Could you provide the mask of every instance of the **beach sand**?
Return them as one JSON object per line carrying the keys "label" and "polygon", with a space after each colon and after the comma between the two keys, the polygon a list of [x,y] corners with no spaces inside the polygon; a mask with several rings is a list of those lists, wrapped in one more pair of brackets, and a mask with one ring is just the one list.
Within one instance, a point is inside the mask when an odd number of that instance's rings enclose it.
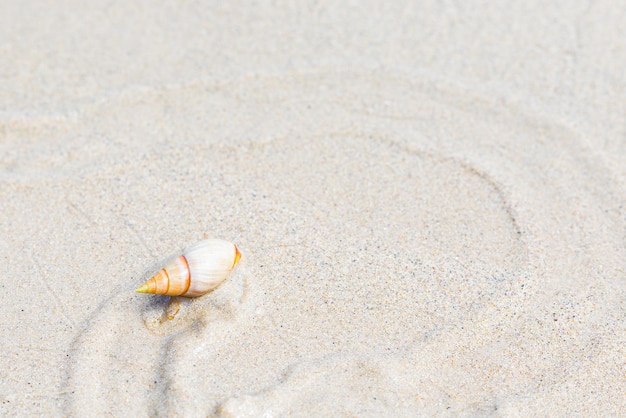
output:
{"label": "beach sand", "polygon": [[[589,4],[583,1],[449,2],[227,2],[212,5],[189,1],[149,2],[4,2],[0,7],[0,333],[0,416],[414,416],[419,415],[626,416],[626,12],[617,0]],[[209,236],[236,242],[244,256],[231,278],[213,292],[197,299],[181,299],[181,310],[172,321],[163,318],[169,297],[136,294],[134,289],[181,249]]]}

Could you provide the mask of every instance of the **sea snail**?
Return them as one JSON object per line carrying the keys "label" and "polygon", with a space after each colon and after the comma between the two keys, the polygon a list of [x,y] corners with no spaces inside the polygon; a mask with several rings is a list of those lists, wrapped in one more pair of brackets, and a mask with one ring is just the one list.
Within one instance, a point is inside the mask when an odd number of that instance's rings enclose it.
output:
{"label": "sea snail", "polygon": [[197,243],[183,251],[183,254],[169,261],[164,268],[135,290],[141,293],[157,294],[173,296],[196,297],[203,295],[213,290],[225,280],[241,258],[241,253],[235,245],[227,241],[216,239],[208,239]]}

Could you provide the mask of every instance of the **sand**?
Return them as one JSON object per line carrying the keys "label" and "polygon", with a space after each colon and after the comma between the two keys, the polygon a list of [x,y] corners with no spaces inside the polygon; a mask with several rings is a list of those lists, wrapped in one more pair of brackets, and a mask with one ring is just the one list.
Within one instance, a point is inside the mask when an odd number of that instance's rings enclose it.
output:
{"label": "sand", "polygon": [[[566,1],[466,2],[166,2],[2,2],[0,9],[0,335],[0,416],[414,416],[418,415],[621,416],[626,415],[626,9],[616,0],[601,2]],[[169,297],[138,294],[133,291],[171,255],[207,236],[235,241],[244,255],[231,279],[205,297],[183,301],[175,319],[163,320]]]}

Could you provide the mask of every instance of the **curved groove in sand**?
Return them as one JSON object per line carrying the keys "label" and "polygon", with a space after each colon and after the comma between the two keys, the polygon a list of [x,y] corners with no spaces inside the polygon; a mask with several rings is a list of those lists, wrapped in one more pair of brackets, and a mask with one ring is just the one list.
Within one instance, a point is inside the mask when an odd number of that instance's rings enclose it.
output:
{"label": "curved groove in sand", "polygon": [[[296,323],[272,320],[260,321],[251,306],[260,304],[262,288],[257,283],[247,295],[252,303],[248,306],[245,298],[241,296],[243,310],[235,311],[228,307],[229,302],[237,293],[225,292],[220,302],[214,302],[214,295],[185,303],[183,310],[172,323],[162,320],[167,298],[150,298],[125,292],[117,294],[100,306],[74,344],[68,364],[68,386],[74,389],[69,396],[66,411],[70,415],[83,415],[90,412],[120,414],[118,413],[155,414],[184,410],[188,412],[210,410],[222,396],[218,394],[189,401],[189,380],[209,375],[235,374],[231,364],[219,361],[220,343],[227,347],[233,337],[249,334],[249,345],[259,344],[265,334],[273,328],[283,328],[284,335],[276,339],[276,343],[287,346],[299,345],[299,339],[307,339],[294,327]],[[333,256],[343,258],[340,248],[332,254],[325,254],[325,249],[335,244],[313,239],[304,253],[299,248],[298,259],[305,265],[316,259],[327,260],[317,267],[301,267],[293,265],[293,275],[302,268],[321,294],[331,291],[329,302],[336,303],[341,300],[356,309],[366,301],[358,298],[356,304],[347,301],[355,296],[351,289],[359,280],[345,275]],[[465,295],[448,295],[454,306],[461,304],[478,313],[481,309],[478,304],[471,308],[462,299],[480,297],[483,304],[511,285],[515,280],[515,264],[494,271],[497,281],[481,280],[481,287],[488,291],[476,293],[471,291]],[[463,185],[463,176],[475,176],[482,185],[487,196],[501,197],[490,183],[456,163],[412,154],[409,159],[426,159],[421,162],[436,170],[430,174],[435,176],[456,171]],[[317,206],[306,203],[312,213],[328,213],[331,218],[338,214],[344,222],[351,209],[350,200],[343,203],[339,211],[334,214],[330,206],[312,191],[306,195],[315,199]],[[502,228],[499,233],[510,234],[511,242],[518,242],[518,232],[506,213],[502,218]],[[413,338],[429,340],[444,330],[432,327],[427,329],[415,328]],[[339,154],[350,155],[363,145],[361,139],[343,144]],[[396,289],[406,292],[416,292],[414,280],[409,274]],[[345,329],[327,325],[319,332],[336,334],[337,338],[349,337]],[[316,296],[304,287],[301,294],[314,311],[320,308],[315,303]],[[265,270],[257,266],[248,272],[262,281],[272,279]],[[197,369],[190,366],[199,349],[204,353],[200,358],[205,367],[196,377]],[[430,260],[423,254],[408,261],[413,263],[430,264],[435,271],[437,258]],[[309,215],[296,205],[285,208],[285,216]],[[287,300],[284,306],[277,306],[278,318],[288,314],[295,305]],[[381,189],[399,181],[396,172],[389,171],[391,177],[381,181]],[[128,403],[109,405],[104,400],[116,392],[118,399],[129,399]],[[272,359],[278,372],[293,359]],[[277,283],[266,283],[265,291],[278,295]],[[330,274],[337,277],[339,282],[324,283],[317,280]],[[382,305],[368,303],[363,308],[381,312]],[[286,199],[277,206],[289,205],[290,197],[288,193],[277,199]],[[505,213],[504,202],[498,202],[493,210]],[[325,229],[338,228],[332,219],[325,222]],[[401,302],[407,306],[420,303],[423,295],[412,301]],[[287,256],[295,250],[286,246],[280,257]],[[376,270],[383,268],[387,262],[381,259],[374,266]],[[123,371],[128,364],[134,372],[132,378]],[[317,357],[315,353],[306,351],[296,356]],[[394,310],[388,313],[391,322],[400,312]],[[261,323],[262,333],[253,332],[257,321]],[[441,326],[450,327],[449,320],[440,318]],[[264,309],[272,317],[271,305],[264,304]],[[455,315],[458,320],[465,321],[470,319],[464,315]],[[382,145],[389,152],[402,155],[392,148]],[[425,315],[440,315],[422,308]],[[384,213],[371,212],[371,217],[384,216]],[[465,280],[462,276],[455,278],[450,276],[445,280]],[[409,193],[413,187],[409,182],[409,187],[400,194]],[[436,291],[438,284],[431,283],[431,290]],[[372,298],[382,290],[371,291]],[[273,376],[266,376],[264,382],[270,382]],[[349,199],[361,199],[358,193]],[[410,258],[410,246],[404,250]],[[389,275],[407,273],[389,271]],[[328,347],[323,350],[331,354],[333,350]],[[306,237],[300,237],[300,242],[307,242]],[[232,382],[238,386],[244,382]],[[282,383],[292,385],[291,380]],[[106,341],[100,336],[109,336]],[[289,146],[278,142],[278,146]],[[323,370],[332,366],[321,366]],[[202,390],[204,384],[196,386]],[[369,280],[379,281],[372,276]]]}

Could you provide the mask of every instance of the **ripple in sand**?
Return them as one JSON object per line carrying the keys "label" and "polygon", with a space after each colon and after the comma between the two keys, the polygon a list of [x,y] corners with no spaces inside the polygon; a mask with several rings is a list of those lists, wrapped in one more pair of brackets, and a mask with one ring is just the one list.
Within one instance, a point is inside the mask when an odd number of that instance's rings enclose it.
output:
{"label": "ripple in sand", "polygon": [[[237,139],[232,147],[180,140],[187,148],[164,146],[165,159],[147,159],[139,166],[121,163],[126,178],[154,172],[153,184],[131,184],[125,194],[150,204],[158,199],[141,192],[153,188],[186,190],[186,199],[170,203],[180,219],[167,218],[155,205],[141,214],[144,223],[155,223],[160,232],[150,242],[163,242],[163,236],[190,235],[201,226],[214,232],[224,228],[241,233],[237,243],[255,245],[243,252],[247,267],[239,282],[233,279],[202,299],[183,302],[174,321],[164,319],[167,300],[122,292],[103,302],[76,340],[68,364],[68,412],[125,415],[165,414],[198,415],[218,412],[237,416],[269,409],[304,415],[317,401],[326,411],[374,414],[417,408],[425,413],[458,412],[482,413],[538,382],[540,371],[517,376],[522,361],[536,354],[522,343],[516,355],[510,343],[525,333],[525,293],[537,291],[539,277],[531,270],[525,234],[543,232],[528,225],[535,215],[529,205],[520,204],[528,194],[528,182],[511,191],[512,177],[539,167],[499,166],[498,148],[485,139],[511,122],[511,114],[497,112],[499,104],[484,98],[454,107],[454,99],[467,93],[453,88],[436,90],[397,79],[377,78],[383,95],[399,93],[401,104],[378,109],[378,93],[367,90],[372,77],[357,73],[344,88],[345,79],[334,75],[295,76],[288,79],[268,78],[241,86],[222,86],[221,94],[233,94],[238,100],[218,102],[230,111],[253,115],[256,123],[225,134]],[[202,114],[213,113],[207,90],[194,85],[159,93],[164,101],[203,103]],[[466,138],[449,138],[443,121],[467,124]],[[271,106],[268,125],[258,120],[259,104]],[[516,125],[520,135],[534,136],[538,131],[524,123]],[[225,133],[208,122],[201,135],[208,137]],[[321,98],[310,93],[320,84],[333,87]],[[337,407],[339,399],[356,399],[358,403]],[[167,173],[158,171],[165,164],[174,171]],[[202,220],[196,226],[178,220]],[[312,104],[297,98],[311,97]]]}

